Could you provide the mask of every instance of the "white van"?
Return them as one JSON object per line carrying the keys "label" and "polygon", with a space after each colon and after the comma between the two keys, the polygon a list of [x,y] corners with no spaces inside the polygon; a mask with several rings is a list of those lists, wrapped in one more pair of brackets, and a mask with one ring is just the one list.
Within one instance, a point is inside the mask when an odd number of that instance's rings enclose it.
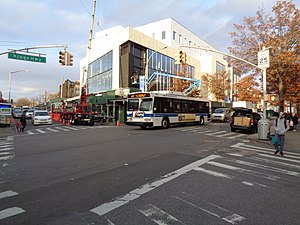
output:
{"label": "white van", "polygon": [[28,106],[22,106],[22,111],[26,111],[25,112],[29,110],[31,108]]}
{"label": "white van", "polygon": [[231,112],[230,108],[216,108],[214,112],[212,114],[211,119],[212,123],[214,121],[219,121],[224,122],[229,121],[229,120],[231,116]]}

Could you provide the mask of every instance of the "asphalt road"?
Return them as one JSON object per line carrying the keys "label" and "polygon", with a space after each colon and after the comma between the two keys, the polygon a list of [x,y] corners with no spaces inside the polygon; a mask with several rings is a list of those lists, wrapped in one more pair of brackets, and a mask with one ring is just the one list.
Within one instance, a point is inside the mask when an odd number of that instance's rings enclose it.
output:
{"label": "asphalt road", "polygon": [[135,127],[85,126],[66,127],[59,124],[35,127],[28,125],[26,132],[10,137],[0,139],[0,154],[5,152],[6,160],[0,160],[1,171],[0,190],[0,224],[10,225],[59,225],[106,224],[115,225],[180,224],[194,225],[201,224],[290,224],[299,224],[300,192],[300,153],[287,153],[285,157],[274,157],[270,145],[249,141],[249,135],[241,133],[231,133],[228,124],[218,123],[210,123],[203,126],[174,127],[166,130],[162,129],[141,130]]}

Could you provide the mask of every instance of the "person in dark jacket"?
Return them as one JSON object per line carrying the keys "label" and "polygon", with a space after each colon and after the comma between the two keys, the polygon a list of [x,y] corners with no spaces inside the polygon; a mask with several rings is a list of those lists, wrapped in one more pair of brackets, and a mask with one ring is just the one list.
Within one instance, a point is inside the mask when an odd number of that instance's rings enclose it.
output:
{"label": "person in dark jacket", "polygon": [[23,133],[26,126],[26,116],[24,115],[26,115],[24,111],[20,119],[21,126],[21,130]]}
{"label": "person in dark jacket", "polygon": [[289,123],[287,119],[287,114],[282,112],[280,112],[279,117],[276,121],[275,128],[275,141],[274,145],[276,150],[274,153],[275,155],[279,152],[282,156],[284,155],[283,150],[284,152],[285,134],[285,133],[289,131],[290,127],[289,128]]}
{"label": "person in dark jacket", "polygon": [[293,122],[293,131],[298,131],[298,125],[299,121],[298,117],[296,113],[293,113],[291,118]]}

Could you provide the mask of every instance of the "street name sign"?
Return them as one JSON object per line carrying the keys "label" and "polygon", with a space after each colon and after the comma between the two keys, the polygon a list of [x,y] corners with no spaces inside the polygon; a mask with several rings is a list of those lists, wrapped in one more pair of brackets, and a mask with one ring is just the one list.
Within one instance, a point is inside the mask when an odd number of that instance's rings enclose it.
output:
{"label": "street name sign", "polygon": [[13,59],[20,60],[29,61],[33,62],[46,63],[46,57],[30,55],[17,53],[9,52],[8,54],[8,58]]}

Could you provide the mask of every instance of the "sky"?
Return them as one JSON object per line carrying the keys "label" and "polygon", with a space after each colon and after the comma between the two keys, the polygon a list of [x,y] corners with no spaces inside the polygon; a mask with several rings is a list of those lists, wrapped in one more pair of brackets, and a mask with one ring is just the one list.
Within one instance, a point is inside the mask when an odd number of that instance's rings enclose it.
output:
{"label": "sky", "polygon": [[[79,62],[86,56],[93,4],[94,0],[0,0],[0,90],[4,99],[8,99],[9,91],[8,73],[12,72],[11,81],[11,98],[15,100],[19,98],[30,98],[40,97],[45,93],[57,93],[62,79],[79,80],[80,69]],[[254,16],[260,7],[271,13],[272,7],[276,4],[276,0],[162,0],[97,0],[94,29],[94,33],[103,30],[120,25],[125,27],[129,26],[134,27],[171,17],[219,50],[228,53],[228,48],[231,44],[230,32],[234,32],[233,23],[242,24],[244,17]],[[58,61],[59,53],[64,48],[44,48],[32,50],[32,52],[46,54],[47,63],[40,63],[9,59],[6,53],[1,55],[9,49],[19,49],[37,46],[47,46],[50,45],[68,45],[68,50],[74,55],[74,65],[70,67],[61,67]],[[295,5],[300,8],[300,0],[294,0]]]}

